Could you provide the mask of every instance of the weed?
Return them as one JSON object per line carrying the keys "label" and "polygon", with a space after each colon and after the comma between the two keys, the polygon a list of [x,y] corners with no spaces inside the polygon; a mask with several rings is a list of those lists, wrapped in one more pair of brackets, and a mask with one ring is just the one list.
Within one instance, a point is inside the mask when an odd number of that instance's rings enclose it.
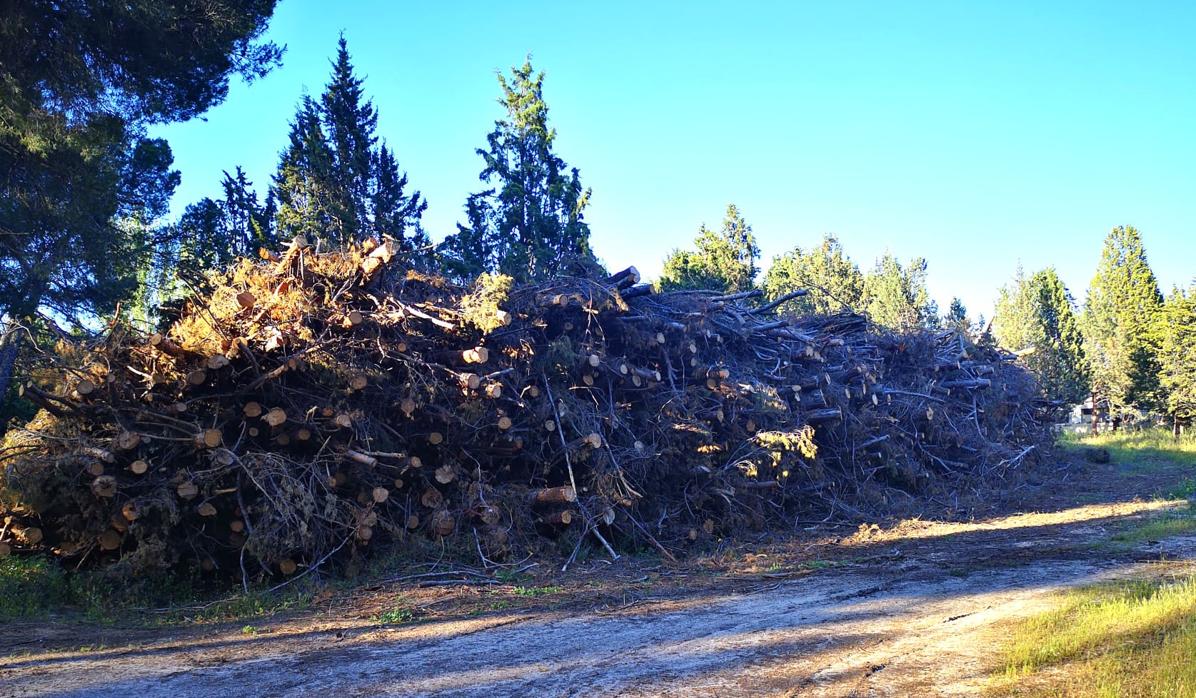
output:
{"label": "weed", "polygon": [[514,587],[513,592],[515,595],[523,597],[538,597],[558,594],[564,591],[564,587],[549,585],[547,586],[531,586],[533,587],[518,586]]}
{"label": "weed", "polygon": [[388,625],[399,625],[409,623],[415,620],[417,616],[414,610],[408,607],[402,606],[398,606],[378,615],[377,622]]}

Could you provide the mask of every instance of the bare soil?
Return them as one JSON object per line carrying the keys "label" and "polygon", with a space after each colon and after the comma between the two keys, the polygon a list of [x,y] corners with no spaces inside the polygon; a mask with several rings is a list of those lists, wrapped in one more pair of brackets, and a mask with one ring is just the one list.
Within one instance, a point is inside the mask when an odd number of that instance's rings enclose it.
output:
{"label": "bare soil", "polygon": [[[984,692],[1007,623],[1050,608],[1060,589],[1113,578],[1185,574],[1196,571],[1196,535],[1127,545],[1109,541],[1116,532],[1188,504],[1152,498],[1189,473],[1162,466],[1147,469],[1070,463],[1020,493],[1019,513],[999,513],[975,521],[908,521],[842,530],[814,526],[785,540],[732,545],[676,565],[645,559],[589,562],[564,574],[545,570],[521,588],[489,585],[425,588],[395,585],[330,596],[308,612],[258,623],[253,629],[219,625],[169,629],[101,628],[63,621],[9,626],[0,647],[0,695],[122,696],[357,695],[741,695],[848,696],[968,695]],[[389,626],[375,619],[400,602],[414,620]]]}

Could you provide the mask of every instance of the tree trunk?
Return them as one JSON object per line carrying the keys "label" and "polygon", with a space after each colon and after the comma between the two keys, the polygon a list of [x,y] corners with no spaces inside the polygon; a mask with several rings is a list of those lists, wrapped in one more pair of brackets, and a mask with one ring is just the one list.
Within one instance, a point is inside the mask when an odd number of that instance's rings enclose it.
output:
{"label": "tree trunk", "polygon": [[[7,394],[12,378],[18,352],[20,335],[16,327],[10,327],[0,338],[0,406],[4,406],[7,402]],[[6,433],[8,421],[6,417],[0,417],[0,438]]]}

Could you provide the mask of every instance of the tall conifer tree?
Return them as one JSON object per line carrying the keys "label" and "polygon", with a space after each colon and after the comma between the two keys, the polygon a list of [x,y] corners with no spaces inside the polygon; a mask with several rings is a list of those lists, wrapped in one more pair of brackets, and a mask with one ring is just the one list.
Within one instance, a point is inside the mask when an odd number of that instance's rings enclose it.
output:
{"label": "tall conifer tree", "polygon": [[482,272],[496,270],[522,280],[541,280],[559,274],[585,274],[596,266],[589,244],[589,228],[583,217],[591,192],[581,186],[578,170],[570,167],[554,153],[555,130],[548,125],[548,109],[543,96],[544,73],[535,71],[529,59],[522,66],[513,68],[510,77],[498,75],[506,117],[498,121],[487,139],[487,147],[476,150],[485,163],[479,178],[491,187],[468,198],[466,205],[466,222],[440,246],[445,266],[461,277],[470,278]]}
{"label": "tall conifer tree", "polygon": [[1161,313],[1159,358],[1161,386],[1165,392],[1165,408],[1172,421],[1174,431],[1178,436],[1181,421],[1191,422],[1196,419],[1196,284],[1187,291],[1175,288],[1167,298]]}
{"label": "tall conifer tree", "polygon": [[1131,226],[1119,226],[1111,231],[1106,238],[1096,273],[1089,286],[1082,326],[1091,373],[1093,398],[1116,414],[1127,408],[1152,409],[1160,405],[1156,333],[1158,317],[1163,301],[1155,276],[1148,263],[1140,233]]}
{"label": "tall conifer tree", "polygon": [[1079,323],[1070,294],[1053,268],[1044,269],[1027,278],[1019,268],[1013,284],[1000,290],[993,322],[993,332],[999,344],[1009,350],[1023,354],[1022,360],[1038,377],[1047,398],[1068,403],[1081,402],[1088,390],[1087,367]]}
{"label": "tall conifer tree", "polygon": [[301,234],[337,247],[372,236],[387,236],[393,238],[408,261],[417,262],[430,256],[427,238],[420,222],[427,205],[418,191],[407,191],[408,178],[401,172],[393,150],[377,140],[378,113],[371,100],[364,96],[363,79],[356,76],[344,37],[340,38],[330,80],[319,101],[305,96],[292,123],[288,145],[281,156],[272,191],[278,203],[277,220],[280,235],[287,237]]}

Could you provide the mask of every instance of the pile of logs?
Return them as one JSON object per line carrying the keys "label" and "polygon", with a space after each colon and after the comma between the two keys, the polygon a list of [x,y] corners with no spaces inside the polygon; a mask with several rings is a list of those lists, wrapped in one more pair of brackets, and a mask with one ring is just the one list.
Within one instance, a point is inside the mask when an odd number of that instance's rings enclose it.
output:
{"label": "pile of logs", "polygon": [[567,278],[515,287],[505,277],[483,276],[471,289],[391,265],[392,244],[371,242],[343,251],[320,253],[298,238],[281,253],[259,262],[242,260],[205,294],[190,301],[167,332],[146,336],[118,325],[87,350],[62,355],[23,395],[42,408],[31,424],[10,431],[0,456],[0,556],[14,549],[45,549],[82,563],[121,563],[133,571],[185,566],[237,575],[291,575],[304,568],[352,558],[380,545],[413,545],[418,539],[447,539],[492,560],[534,540],[553,539],[607,549],[645,543],[667,553],[688,542],[792,521],[799,511],[860,517],[900,492],[950,492],[999,479],[1047,444],[1046,412],[1033,379],[1006,354],[949,332],[896,335],[878,332],[857,314],[787,319],[749,293],[657,292],[632,268],[604,279]]}

